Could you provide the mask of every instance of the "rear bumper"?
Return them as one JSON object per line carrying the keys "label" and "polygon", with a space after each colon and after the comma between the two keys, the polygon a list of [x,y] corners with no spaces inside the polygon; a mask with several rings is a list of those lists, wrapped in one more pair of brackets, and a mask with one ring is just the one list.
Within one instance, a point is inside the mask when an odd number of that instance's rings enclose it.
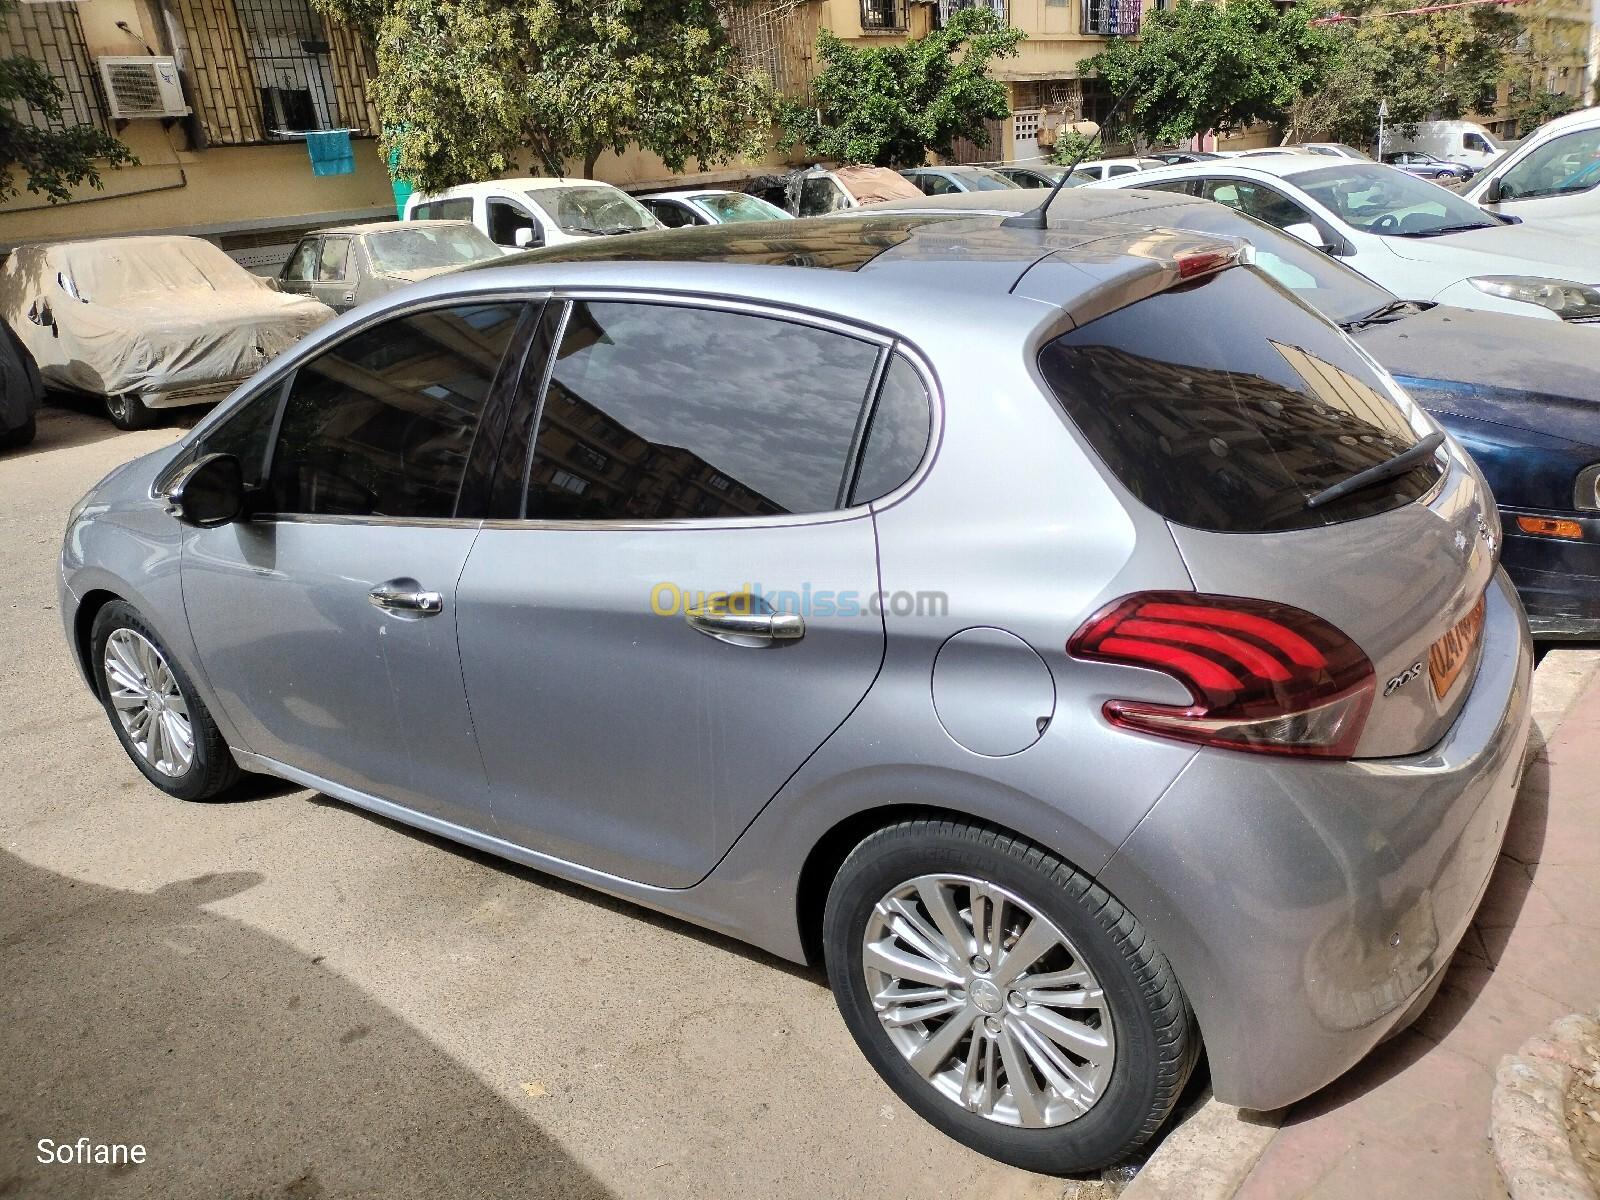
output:
{"label": "rear bumper", "polygon": [[[1099,880],[1137,914],[1171,962],[1194,1007],[1207,1049],[1217,1099],[1255,1109],[1273,1109],[1300,1099],[1348,1069],[1408,1015],[1413,1003],[1440,976],[1470,922],[1494,868],[1520,777],[1528,734],[1532,646],[1521,609],[1503,572],[1497,572],[1488,592],[1482,657],[1470,696],[1443,740],[1425,754],[1397,758],[1326,764],[1205,749],[1197,755],[1102,872]],[[1382,700],[1370,720],[1382,720]]]}
{"label": "rear bumper", "polygon": [[[1522,600],[1534,635],[1540,638],[1600,638],[1600,518],[1575,513],[1501,509],[1504,536],[1503,563]],[[1518,534],[1515,520],[1520,511],[1532,516],[1547,516],[1576,521],[1583,530],[1582,540]]]}

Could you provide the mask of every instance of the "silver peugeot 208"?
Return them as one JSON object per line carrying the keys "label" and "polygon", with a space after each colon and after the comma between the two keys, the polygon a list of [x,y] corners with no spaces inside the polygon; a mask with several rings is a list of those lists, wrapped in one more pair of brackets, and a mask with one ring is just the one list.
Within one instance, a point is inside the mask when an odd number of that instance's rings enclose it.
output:
{"label": "silver peugeot 208", "polygon": [[1530,646],[1521,609],[1497,564],[1496,508],[1471,463],[1352,341],[1249,265],[1249,247],[1219,238],[1083,220],[1022,229],[995,216],[924,212],[645,235],[442,277],[350,313],[274,362],[179,443],[116,470],[73,510],[61,560],[61,606],[72,651],[137,769],[172,797],[207,801],[256,771],[736,936],[793,960],[821,960],[858,1046],[906,1102],[948,1135],[1006,1162],[1051,1173],[1086,1169],[1127,1155],[1162,1126],[1204,1046],[1219,1100],[1271,1110],[1326,1084],[1425,1005],[1483,893],[1503,835],[1527,740]]}

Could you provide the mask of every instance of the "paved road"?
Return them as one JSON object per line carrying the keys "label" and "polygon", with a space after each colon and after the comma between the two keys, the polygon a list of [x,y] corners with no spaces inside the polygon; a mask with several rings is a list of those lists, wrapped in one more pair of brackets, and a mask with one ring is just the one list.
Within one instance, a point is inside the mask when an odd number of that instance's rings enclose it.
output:
{"label": "paved road", "polygon": [[[976,1197],[1015,1200],[1061,1196],[1064,1184],[999,1167],[942,1138],[897,1101],[857,1055],[820,977],[678,923],[415,833],[308,792],[264,783],[244,802],[192,806],[165,798],[134,771],[66,657],[55,607],[54,563],[68,506],[110,467],[180,436],[173,428],[126,434],[83,412],[46,408],[34,447],[0,456],[0,1092],[0,1196],[584,1198]],[[147,1163],[123,1169],[36,1164],[37,1139],[77,1140],[143,1143]]]}

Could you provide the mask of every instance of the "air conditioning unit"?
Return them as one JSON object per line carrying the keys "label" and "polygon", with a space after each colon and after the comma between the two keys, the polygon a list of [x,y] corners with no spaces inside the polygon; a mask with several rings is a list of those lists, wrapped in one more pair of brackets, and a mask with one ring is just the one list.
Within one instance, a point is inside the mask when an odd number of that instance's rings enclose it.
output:
{"label": "air conditioning unit", "polygon": [[174,58],[170,56],[102,56],[96,60],[112,119],[183,117],[192,111],[184,101],[180,74]]}

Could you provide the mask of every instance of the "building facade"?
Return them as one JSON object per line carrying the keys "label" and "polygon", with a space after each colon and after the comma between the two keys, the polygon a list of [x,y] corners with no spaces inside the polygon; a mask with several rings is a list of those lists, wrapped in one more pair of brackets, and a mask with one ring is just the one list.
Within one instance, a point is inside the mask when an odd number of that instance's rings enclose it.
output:
{"label": "building facade", "polygon": [[[24,53],[44,62],[67,96],[67,120],[98,125],[122,139],[139,158],[139,165],[105,173],[103,190],[82,189],[71,202],[53,205],[27,192],[0,206],[0,253],[21,242],[148,232],[186,233],[209,237],[247,266],[274,269],[305,230],[393,214],[393,188],[377,150],[378,119],[366,86],[375,69],[372,52],[351,29],[323,20],[305,0],[19,0],[0,22],[0,54]],[[988,145],[962,144],[955,157],[969,163],[1042,157],[1055,127],[1103,116],[1111,101],[1080,67],[1112,37],[1136,36],[1148,10],[1171,0],[743,0],[724,9],[730,35],[747,60],[761,68],[784,95],[803,96],[816,71],[815,42],[823,28],[856,45],[925,35],[962,7],[986,6],[1027,34],[1017,56],[994,67],[1008,89],[1011,113],[990,125]],[[731,182],[783,164],[783,156],[727,165],[674,179],[656,156],[635,150],[601,156],[595,175],[625,187]],[[305,135],[318,130],[350,131],[354,170],[344,174],[314,175]],[[161,93],[152,65],[170,59],[175,85]]]}

